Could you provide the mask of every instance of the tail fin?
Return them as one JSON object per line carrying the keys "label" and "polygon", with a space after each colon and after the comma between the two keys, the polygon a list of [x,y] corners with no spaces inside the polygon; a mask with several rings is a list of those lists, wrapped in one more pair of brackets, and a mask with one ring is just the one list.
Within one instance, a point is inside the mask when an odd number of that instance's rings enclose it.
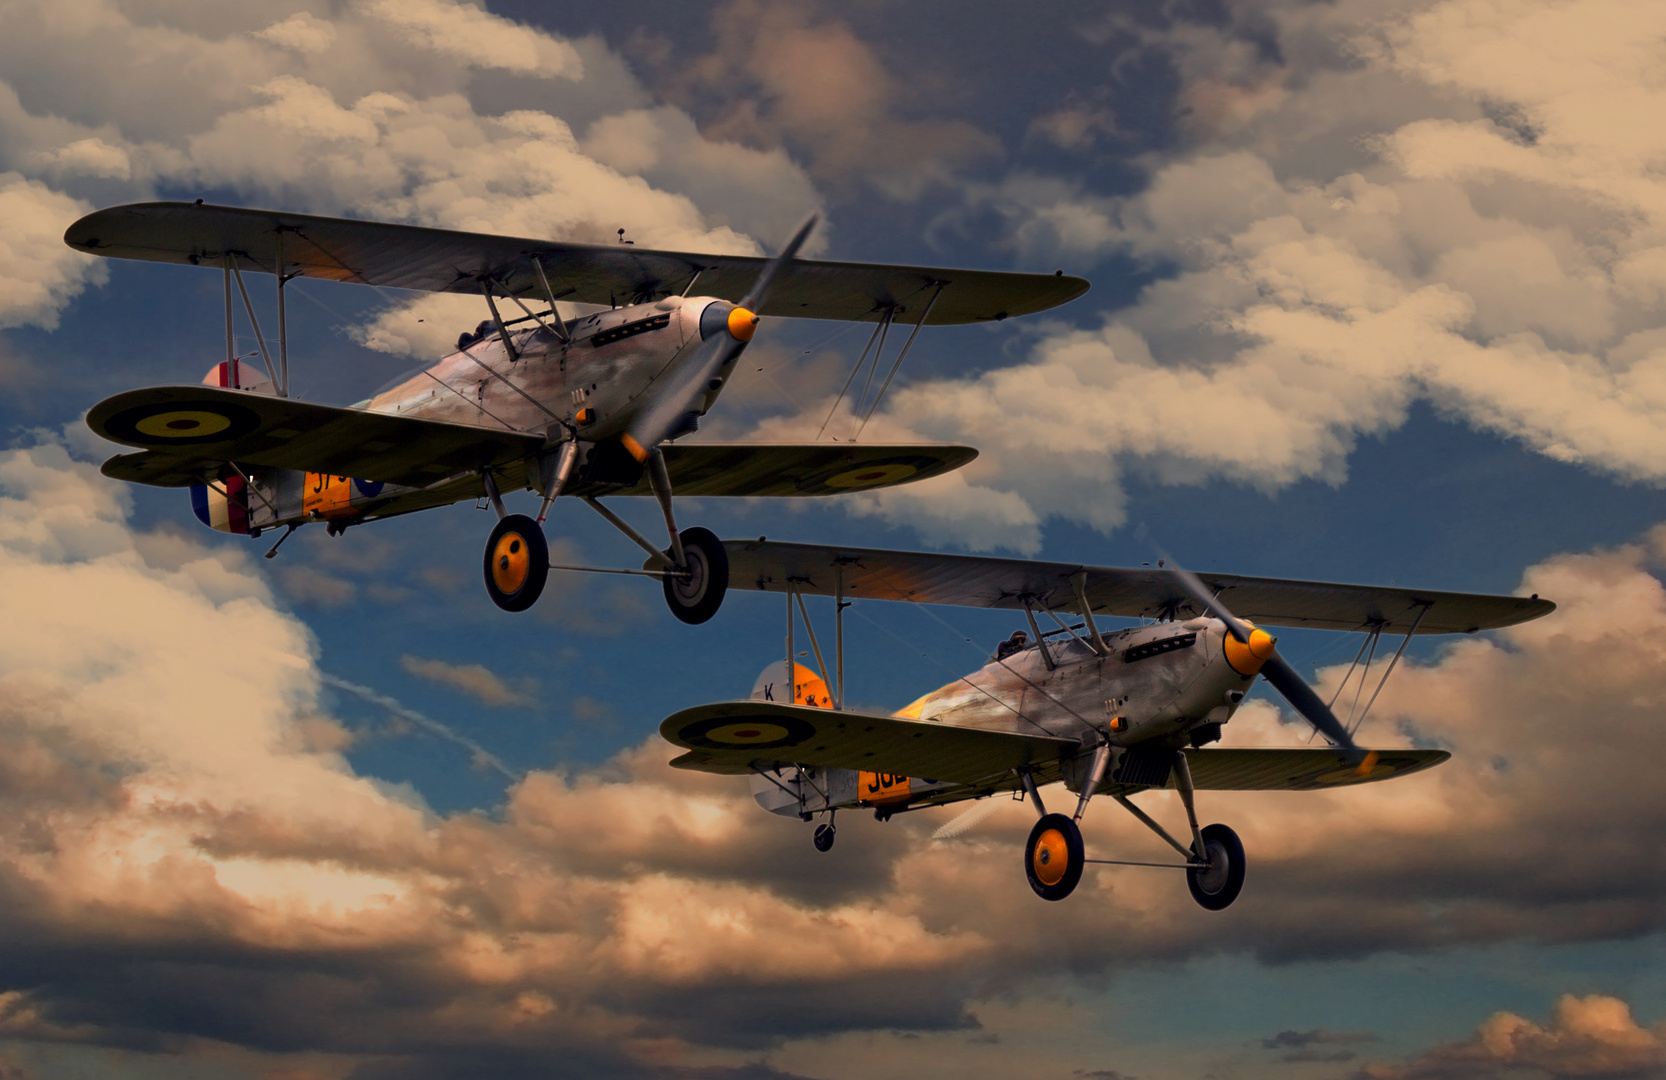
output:
{"label": "tail fin", "polygon": [[[795,662],[793,683],[790,698],[791,703],[824,708],[831,708],[832,701],[830,691],[822,677],[811,669]],[[785,661],[778,661],[766,667],[760,674],[751,693],[752,700],[789,701]]]}
{"label": "tail fin", "polygon": [[190,490],[193,512],[203,524],[218,531],[246,535],[250,532],[249,495],[246,483],[242,476],[233,474],[211,486],[193,485]]}

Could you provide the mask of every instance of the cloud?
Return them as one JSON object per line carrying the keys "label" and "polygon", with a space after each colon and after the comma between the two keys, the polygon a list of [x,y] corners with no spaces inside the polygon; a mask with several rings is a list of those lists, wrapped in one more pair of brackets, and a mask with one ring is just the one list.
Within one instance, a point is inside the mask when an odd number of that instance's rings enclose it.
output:
{"label": "cloud", "polygon": [[333,24],[308,12],[300,12],[256,32],[254,36],[269,42],[304,53],[320,53],[329,48],[337,39],[337,32]]}
{"label": "cloud", "polygon": [[1378,1042],[1378,1036],[1370,1032],[1333,1032],[1316,1029],[1303,1032],[1286,1030],[1260,1041],[1264,1049],[1284,1051],[1277,1060],[1289,1063],[1319,1062],[1324,1063],[1339,1063],[1354,1060],[1359,1055],[1348,1046],[1357,1044]]}
{"label": "cloud", "polygon": [[280,569],[278,576],[285,592],[298,603],[328,608],[340,608],[352,604],[357,594],[357,587],[354,583],[313,567],[301,565],[291,565]]}
{"label": "cloud", "polygon": [[[1556,558],[1532,570],[1523,586],[1560,602],[1555,617],[1449,647],[1429,664],[1400,664],[1364,737],[1371,743],[1436,742],[1454,749],[1452,762],[1415,778],[1351,790],[1293,794],[1205,793],[1202,811],[1239,829],[1250,855],[1251,886],[1225,916],[1196,912],[1177,876],[1094,868],[1068,903],[1038,903],[1012,864],[1031,816],[1010,800],[951,840],[931,839],[948,814],[843,822],[837,852],[816,854],[800,824],[759,812],[739,781],[670,770],[671,749],[654,737],[598,768],[532,772],[512,782],[499,813],[436,815],[407,789],[356,774],[342,755],[352,739],[321,705],[324,688],[365,698],[444,738],[455,734],[381,691],[326,674],[307,627],[279,609],[253,562],[176,532],[134,532],[127,493],[53,445],[0,453],[0,618],[31,633],[0,636],[0,891],[0,965],[50,964],[53,979],[17,987],[7,1016],[34,1016],[71,1044],[190,1052],[203,1038],[267,1055],[330,1054],[350,1063],[460,1076],[489,1058],[505,1072],[559,1055],[575,1074],[640,1075],[741,1052],[778,1066],[837,1032],[974,1032],[970,1006],[1019,971],[1038,980],[1244,949],[1277,962],[1523,940],[1613,939],[1661,930],[1659,866],[1632,857],[1666,826],[1666,800],[1649,769],[1666,747],[1657,717],[1666,699],[1666,589],[1650,571],[1666,560],[1666,528],[1624,548]],[[1569,1009],[1546,1029],[1501,1026],[1520,1062],[1572,1055],[1586,1033],[1625,1027],[1599,1008]],[[1137,859],[1154,843],[1105,801],[1086,816],[1090,845]],[[1267,704],[1253,704],[1228,725],[1228,745],[1288,744],[1298,737]],[[1355,1036],[1301,1031],[1269,1037],[1278,1050],[1336,1059]],[[930,1044],[937,1055],[989,1053],[960,1037]],[[1171,794],[1140,800],[1168,823],[1181,817]],[[1104,911],[1116,910],[1123,932],[1103,934]],[[1079,944],[1064,956],[1046,946],[1063,936]],[[1626,792],[1626,815],[1614,817],[1613,792]]]}
{"label": "cloud", "polygon": [[519,779],[520,775],[509,767],[499,758],[477,742],[390,697],[365,686],[324,673],[319,680],[331,688],[345,692],[388,710],[392,715],[425,731],[467,749],[475,766],[492,769],[511,781]]}
{"label": "cloud", "polygon": [[33,325],[49,330],[57,328],[59,310],[88,285],[104,283],[109,270],[96,259],[68,249],[61,240],[65,227],[92,207],[14,172],[0,174],[0,328]]}
{"label": "cloud", "polygon": [[[684,250],[755,254],[754,234],[781,236],[820,200],[806,175],[785,153],[706,138],[674,108],[641,109],[648,95],[597,39],[577,44],[453,0],[389,3],[374,0],[278,18],[256,9],[220,11],[212,25],[164,5],[139,16],[113,0],[79,0],[72,19],[60,5],[38,2],[9,5],[0,17],[0,170],[0,193],[13,235],[0,234],[0,278],[17,283],[0,309],[0,325],[47,324],[84,283],[104,280],[61,244],[62,227],[92,205],[156,197],[157,190],[229,189],[245,202],[561,240],[606,241],[624,226],[638,243]],[[431,344],[376,324],[360,332],[374,346],[398,352]],[[597,148],[619,168],[585,152],[573,131],[574,123],[594,130]]]}
{"label": "cloud", "polygon": [[1484,1022],[1470,1040],[1438,1046],[1400,1064],[1370,1064],[1358,1073],[1362,1080],[1484,1080],[1533,1073],[1561,1080],[1578,1077],[1627,1078],[1659,1075],[1666,1066],[1666,1022],[1647,1029],[1636,1023],[1627,1002],[1610,996],[1565,994],[1556,1001],[1548,1026],[1542,1026],[1513,1013],[1500,1011]]}
{"label": "cloud", "polygon": [[1317,1045],[1368,1043],[1378,1041],[1378,1036],[1369,1032],[1334,1032],[1315,1029],[1306,1031],[1285,1030],[1261,1041],[1264,1049],[1304,1049]]}
{"label": "cloud", "polygon": [[454,57],[476,67],[495,68],[546,78],[582,79],[583,61],[571,45],[535,29],[492,14],[476,6],[444,0],[361,0],[361,9],[395,29],[405,40],[431,50]]}
{"label": "cloud", "polygon": [[896,198],[915,198],[930,184],[950,181],[956,168],[1002,154],[1000,140],[965,120],[905,119],[898,102],[910,94],[905,84],[885,68],[871,46],[842,19],[817,17],[810,5],[772,0],[733,0],[712,13],[716,49],[689,62],[678,55],[678,69],[664,81],[667,96],[690,107],[710,101],[712,116],[702,127],[708,137],[768,147],[788,146],[809,162],[809,172],[820,180],[841,185],[864,179]]}
{"label": "cloud", "polygon": [[[1143,44],[1170,56],[1180,73],[1190,138],[1152,158],[1148,184],[1135,195],[1105,197],[1080,182],[1015,172],[996,184],[969,186],[966,207],[946,209],[940,228],[994,214],[1026,260],[1090,265],[1111,255],[1133,256],[1158,276],[1129,308],[1106,314],[1101,328],[1044,331],[1025,361],[970,377],[919,382],[896,390],[887,409],[931,437],[974,440],[985,452],[977,483],[1020,497],[1040,520],[1054,515],[1106,531],[1124,523],[1123,490],[1130,477],[1178,485],[1222,479],[1274,490],[1306,479],[1340,483],[1357,440],[1398,428],[1416,400],[1540,453],[1626,480],[1666,484],[1666,185],[1657,168],[1666,122],[1662,59],[1647,43],[1666,30],[1666,12],[1617,0],[1508,6],[1450,0],[1386,12],[1376,4],[1270,5],[1212,22],[1140,30]],[[1002,544],[1025,551],[1032,534],[1015,519]]]}
{"label": "cloud", "polygon": [[350,335],[362,345],[373,350],[430,361],[454,351],[459,334],[473,331],[481,321],[490,317],[483,298],[445,293],[423,295],[388,307],[368,323],[351,329]]}
{"label": "cloud", "polygon": [[436,659],[424,659],[407,655],[400,658],[401,667],[411,675],[465,692],[488,706],[528,705],[532,702],[531,693],[536,687],[536,681],[528,679],[517,680],[520,689],[515,689],[483,665],[477,664],[454,664]]}

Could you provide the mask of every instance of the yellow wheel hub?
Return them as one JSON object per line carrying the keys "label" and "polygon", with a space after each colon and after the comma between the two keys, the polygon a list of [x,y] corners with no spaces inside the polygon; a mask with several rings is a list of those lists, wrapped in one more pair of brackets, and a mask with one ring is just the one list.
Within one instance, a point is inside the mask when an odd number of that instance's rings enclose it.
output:
{"label": "yellow wheel hub", "polygon": [[1059,829],[1051,828],[1043,832],[1036,840],[1032,850],[1032,862],[1036,878],[1043,884],[1049,886],[1055,885],[1063,879],[1068,869],[1069,859],[1068,845],[1065,837]]}
{"label": "yellow wheel hub", "polygon": [[494,548],[492,558],[492,575],[494,583],[500,592],[513,595],[527,582],[531,569],[530,553],[525,539],[517,532],[511,531],[500,537]]}

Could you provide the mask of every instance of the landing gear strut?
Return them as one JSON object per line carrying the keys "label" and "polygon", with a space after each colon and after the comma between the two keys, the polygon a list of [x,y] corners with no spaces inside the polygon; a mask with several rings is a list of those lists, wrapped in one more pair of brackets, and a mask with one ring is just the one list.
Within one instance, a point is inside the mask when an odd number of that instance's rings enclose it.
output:
{"label": "landing gear strut", "polygon": [[1040,816],[1025,845],[1025,873],[1033,891],[1044,900],[1057,901],[1069,896],[1080,880],[1085,863],[1173,868],[1186,870],[1189,891],[1200,906],[1211,911],[1223,910],[1235,901],[1244,885],[1246,860],[1242,844],[1234,831],[1222,823],[1199,827],[1194,804],[1195,789],[1184,751],[1175,751],[1171,768],[1176,787],[1186,811],[1193,843],[1185,845],[1121,793],[1111,796],[1183,857],[1184,864],[1104,859],[1086,860],[1077,823],[1106,771],[1108,748],[1103,745],[1093,754],[1074,818],[1046,812],[1032,778],[1025,772],[1020,777],[1026,795],[1033,801]]}
{"label": "landing gear strut", "polygon": [[[729,572],[727,552],[720,540],[707,529],[696,527],[678,532],[673,512],[671,484],[663,456],[656,450],[645,463],[650,485],[661,508],[671,544],[664,552],[592,495],[584,495],[582,500],[652,556],[650,566],[640,570],[611,570],[602,572],[641,574],[661,577],[666,601],[674,616],[686,624],[706,623],[720,608],[728,587]],[[486,496],[499,519],[488,540],[483,564],[487,592],[496,605],[505,611],[523,611],[532,606],[541,594],[551,567],[541,523],[574,474],[579,454],[577,442],[571,440],[540,456],[537,462],[544,496],[538,520],[506,511],[492,470],[483,470],[481,477]],[[599,570],[591,567],[564,566],[565,570]]]}

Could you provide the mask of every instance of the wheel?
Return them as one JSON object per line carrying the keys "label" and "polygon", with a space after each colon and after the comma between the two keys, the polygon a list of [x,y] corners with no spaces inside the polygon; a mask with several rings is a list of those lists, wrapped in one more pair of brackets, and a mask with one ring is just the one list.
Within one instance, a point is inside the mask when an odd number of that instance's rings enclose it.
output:
{"label": "wheel", "polygon": [[1187,879],[1191,894],[1198,904],[1208,910],[1217,911],[1228,907],[1239,895],[1245,879],[1245,858],[1243,846],[1233,830],[1222,824],[1211,824],[1200,830],[1208,867],[1187,871]]}
{"label": "wheel", "polygon": [[827,852],[833,847],[836,837],[836,829],[832,824],[824,823],[814,829],[813,843],[816,849],[821,852]]}
{"label": "wheel", "polygon": [[1079,882],[1083,871],[1084,850],[1080,831],[1075,822],[1065,815],[1054,813],[1042,817],[1033,828],[1025,847],[1025,870],[1031,887],[1041,898],[1051,901],[1061,900],[1070,895]]}
{"label": "wheel", "polygon": [[509,515],[499,521],[490,534],[485,549],[483,568],[487,593],[500,609],[513,612],[524,611],[536,602],[547,580],[549,563],[547,543],[540,527],[533,519],[524,515]]}
{"label": "wheel", "polygon": [[710,619],[720,607],[727,590],[729,573],[727,554],[720,540],[706,528],[694,527],[682,531],[679,536],[687,561],[687,575],[682,577],[668,576],[662,579],[666,601],[675,617],[688,624],[700,624]]}

